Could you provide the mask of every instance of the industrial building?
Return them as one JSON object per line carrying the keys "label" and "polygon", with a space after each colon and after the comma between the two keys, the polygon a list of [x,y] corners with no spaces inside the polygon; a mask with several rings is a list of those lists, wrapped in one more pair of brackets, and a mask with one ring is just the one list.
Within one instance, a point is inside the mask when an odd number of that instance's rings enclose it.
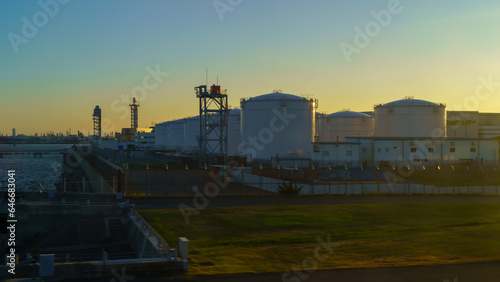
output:
{"label": "industrial building", "polygon": [[499,138],[500,136],[500,113],[479,113],[479,119],[478,134],[480,138]]}
{"label": "industrial building", "polygon": [[99,106],[97,106],[99,105],[95,106],[93,116],[93,134],[94,138],[96,138],[100,139],[102,134],[102,125],[101,110]]}
{"label": "industrial building", "polygon": [[[325,121],[320,122],[321,128],[317,141],[312,145],[313,151],[312,162],[320,167],[333,166],[371,166],[382,165],[423,167],[427,165],[432,165],[456,163],[463,163],[480,166],[497,164],[499,155],[500,119],[500,114],[484,114],[472,111],[446,111],[446,105],[406,97],[408,98],[374,106],[374,126],[371,135],[367,125],[360,122],[361,117],[368,121],[369,115],[364,117],[359,113],[343,112],[352,119],[337,121],[333,123]],[[325,117],[341,116],[338,112]],[[357,116],[358,120],[353,122],[353,118]]]}
{"label": "industrial building", "polygon": [[362,137],[358,138],[347,138],[346,142],[332,143],[318,143],[314,144],[315,149],[312,160],[318,167],[353,166],[398,165],[417,167],[428,165],[461,163],[467,163],[471,165],[495,165],[498,160],[498,140],[492,139],[443,138],[398,138],[384,137],[370,138]]}
{"label": "industrial building", "polygon": [[[311,145],[315,133],[317,100],[275,91],[274,92],[250,98],[241,99],[240,109],[230,109],[228,115],[228,156],[243,156],[253,160],[268,161],[275,157],[283,158],[292,157],[311,159]],[[160,123],[155,126],[155,145],[156,149],[186,153],[198,153],[200,126],[204,120],[198,116],[187,118]],[[209,134],[209,146],[212,141]]]}
{"label": "industrial building", "polygon": [[141,149],[154,149],[155,145],[155,133],[153,132],[153,128],[138,128],[137,130],[135,143],[136,141],[136,148]]}
{"label": "industrial building", "polygon": [[479,112],[475,111],[448,111],[447,114],[446,127],[447,137],[454,138],[460,137],[463,138],[479,138],[478,132],[479,134],[478,126],[479,128]]}
{"label": "industrial building", "polygon": [[99,106],[95,106],[93,114],[93,135],[97,144],[101,149],[114,150],[132,150],[139,149],[144,150],[155,149],[155,136],[154,127],[146,128],[138,128],[138,110],[139,104],[134,96],[132,103],[129,105],[131,109],[131,124],[130,128],[122,128],[121,134],[119,134],[113,139],[102,139],[102,112]]}
{"label": "industrial building", "polygon": [[[198,153],[200,126],[200,116],[195,116],[156,124],[155,131],[155,147],[156,149],[186,153]],[[230,109],[228,116],[228,156],[237,156],[237,148],[240,142],[240,109]]]}
{"label": "industrial building", "polygon": [[[212,85],[208,91],[206,86],[196,87],[197,98],[200,98],[200,115],[159,123],[152,130],[137,130],[138,103],[131,104],[131,128],[123,129],[121,141],[102,143],[103,147],[111,149],[120,149],[119,143],[127,143],[126,148],[150,149],[170,151],[182,154],[201,154],[200,145],[204,142],[205,149],[210,148],[224,152],[227,145],[227,156],[245,157],[248,161],[290,167],[378,166],[382,165],[424,167],[430,165],[457,163],[472,165],[496,165],[499,158],[500,114],[471,111],[446,111],[446,105],[407,97],[403,99],[373,106],[373,111],[358,112],[347,110],[326,114],[317,112],[318,101],[312,98],[284,93],[279,90],[266,94],[240,100],[240,109],[227,109],[225,100],[219,100],[220,107],[214,110],[208,108],[207,99],[227,99],[226,91],[220,91],[220,86]],[[94,134],[99,135],[99,128]],[[201,131],[205,136],[200,138]]]}

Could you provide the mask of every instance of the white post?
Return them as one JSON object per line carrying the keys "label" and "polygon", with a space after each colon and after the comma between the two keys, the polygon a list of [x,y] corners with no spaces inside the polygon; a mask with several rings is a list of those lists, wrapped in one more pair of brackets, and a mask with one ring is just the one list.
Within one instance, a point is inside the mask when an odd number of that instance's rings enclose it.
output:
{"label": "white post", "polygon": [[179,237],[178,240],[178,247],[179,257],[183,258],[182,259],[187,261],[189,258],[189,241],[187,238],[183,237]]}

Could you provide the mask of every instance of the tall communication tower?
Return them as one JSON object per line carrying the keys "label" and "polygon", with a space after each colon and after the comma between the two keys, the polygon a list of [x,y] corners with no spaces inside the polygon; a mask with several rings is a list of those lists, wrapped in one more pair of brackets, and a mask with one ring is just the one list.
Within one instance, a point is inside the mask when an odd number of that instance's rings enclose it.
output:
{"label": "tall communication tower", "polygon": [[93,117],[93,136],[97,138],[101,138],[101,128],[102,124],[101,119],[101,110],[99,106],[97,105],[94,110]]}
{"label": "tall communication tower", "polygon": [[207,91],[207,85],[195,86],[196,96],[199,100],[200,124],[199,145],[199,149],[201,161],[205,163],[221,164],[225,164],[228,152],[228,98],[226,93],[221,93],[221,86],[213,84],[210,88],[210,92]]}
{"label": "tall communication tower", "polygon": [[128,105],[131,107],[131,128],[138,128],[138,107],[140,106],[137,102],[135,96],[133,99],[133,103]]}

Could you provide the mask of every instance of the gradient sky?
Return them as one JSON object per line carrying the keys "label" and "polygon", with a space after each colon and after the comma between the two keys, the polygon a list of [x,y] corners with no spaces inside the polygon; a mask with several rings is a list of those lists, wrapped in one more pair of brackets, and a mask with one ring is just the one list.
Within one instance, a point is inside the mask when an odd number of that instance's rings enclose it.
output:
{"label": "gradient sky", "polygon": [[[9,134],[14,127],[20,135],[41,132],[91,131],[93,107],[99,105],[107,122],[105,132],[130,126],[130,116],[125,107],[131,99],[133,89],[142,85],[148,67],[170,73],[157,87],[147,92],[139,110],[139,127],[146,127],[163,121],[196,115],[199,107],[192,88],[205,83],[205,69],[209,67],[209,84],[215,83],[217,75],[223,89],[228,89],[230,105],[238,108],[240,98],[269,93],[276,89],[293,94],[309,94],[319,100],[318,111],[329,113],[348,108],[357,111],[371,111],[375,104],[385,103],[408,96],[447,104],[449,110],[477,110],[485,112],[499,112],[500,89],[478,99],[474,95],[481,76],[500,82],[500,37],[497,30],[500,25],[500,6],[497,1],[448,0],[400,1],[403,10],[392,18],[359,54],[354,54],[348,64],[339,46],[343,42],[354,45],[355,27],[363,29],[374,18],[369,12],[387,9],[388,0],[359,1],[323,0],[243,0],[220,18],[212,0],[140,0],[73,0],[59,7],[59,11],[25,44],[20,44],[16,53],[9,39],[10,32],[22,36],[23,16],[32,22],[35,14],[43,10],[37,1],[2,0],[0,4],[0,90],[2,101],[0,105],[0,133]],[[217,0],[225,5],[229,0]]]}

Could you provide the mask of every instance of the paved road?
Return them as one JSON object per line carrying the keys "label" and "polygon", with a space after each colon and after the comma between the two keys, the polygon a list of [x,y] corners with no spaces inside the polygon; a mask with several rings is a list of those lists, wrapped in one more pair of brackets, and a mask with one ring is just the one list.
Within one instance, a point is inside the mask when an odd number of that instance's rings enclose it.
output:
{"label": "paved road", "polygon": [[231,277],[221,277],[201,279],[198,281],[213,282],[219,281],[224,282],[254,282],[252,281],[267,282],[286,281],[293,282],[305,281],[312,282],[323,282],[327,281],[336,282],[416,282],[441,282],[445,281],[454,282],[493,282],[500,281],[500,262],[483,263],[454,265],[426,266],[419,266],[392,268],[351,269],[314,271],[309,277],[287,276],[288,280],[283,278],[282,274],[253,275],[249,276]]}
{"label": "paved road", "polygon": [[[500,203],[500,197],[490,197],[450,196],[352,196],[348,197],[342,196],[306,197],[283,197],[276,196],[272,197],[240,197],[234,198],[222,197],[209,199],[209,207],[224,207],[247,206],[282,205],[315,205],[350,204],[365,204],[388,203]],[[179,199],[152,199],[148,200],[140,199],[132,199],[131,203],[135,204],[137,209],[177,209],[180,202],[193,207],[193,197]]]}
{"label": "paved road", "polygon": [[[227,276],[215,276],[203,278],[199,278],[195,280],[172,280],[171,275],[157,276],[152,277],[144,276],[138,276],[133,279],[134,282],[147,281],[175,281],[179,282],[184,281],[219,282],[291,282],[393,282],[491,282],[495,282],[499,281],[500,273],[500,262],[487,262],[483,263],[462,264],[450,265],[420,266],[355,269],[318,270],[309,274],[307,273],[301,274],[308,276],[286,275],[284,280],[282,273]],[[94,279],[93,281],[106,282],[111,280],[110,279]]]}

